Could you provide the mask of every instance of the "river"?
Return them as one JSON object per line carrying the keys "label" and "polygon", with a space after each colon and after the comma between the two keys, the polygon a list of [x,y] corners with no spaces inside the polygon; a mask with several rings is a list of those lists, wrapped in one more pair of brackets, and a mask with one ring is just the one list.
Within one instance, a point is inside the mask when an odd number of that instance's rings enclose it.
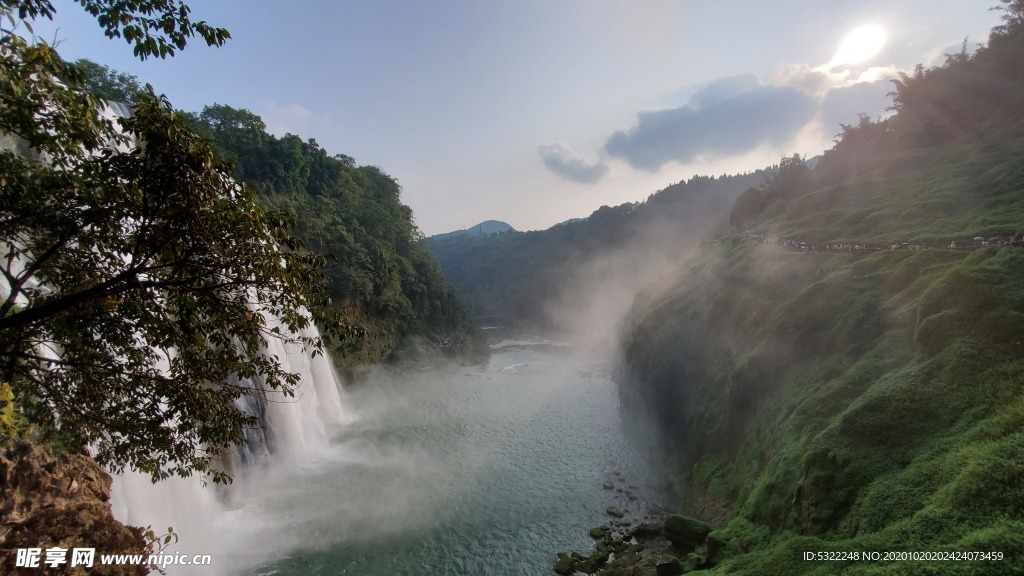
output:
{"label": "river", "polygon": [[[194,551],[212,553],[216,573],[251,576],[263,575],[458,576],[550,574],[556,552],[573,549],[589,553],[593,546],[588,529],[611,520],[605,510],[612,505],[627,511],[627,520],[638,518],[657,499],[652,477],[640,456],[626,443],[620,419],[617,391],[607,362],[574,354],[570,345],[510,334],[492,344],[493,354],[487,366],[454,366],[398,375],[380,370],[346,392],[344,402],[349,421],[332,432],[328,448],[301,465],[278,465],[252,470],[238,479],[213,523],[209,545],[188,546]],[[178,566],[171,574],[193,572]],[[604,482],[613,481],[616,489],[605,489]]]}

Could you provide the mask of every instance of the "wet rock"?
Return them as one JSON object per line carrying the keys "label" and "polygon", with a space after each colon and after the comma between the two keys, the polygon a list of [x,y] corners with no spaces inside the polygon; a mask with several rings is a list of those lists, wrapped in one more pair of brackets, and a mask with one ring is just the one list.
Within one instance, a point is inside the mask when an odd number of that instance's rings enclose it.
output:
{"label": "wet rock", "polygon": [[606,513],[611,516],[618,518],[624,517],[625,513],[620,509],[614,506],[607,507]]}
{"label": "wet rock", "polygon": [[664,532],[665,536],[679,552],[691,552],[704,543],[711,529],[706,523],[696,519],[680,515],[668,515],[664,523]]}
{"label": "wet rock", "polygon": [[557,554],[557,559],[552,569],[558,574],[569,575],[574,573],[574,563],[571,557],[564,553],[562,552]]}
{"label": "wet rock", "polygon": [[707,550],[704,562],[701,566],[703,568],[709,568],[719,564],[724,558],[727,541],[714,533],[708,535],[706,544]]}
{"label": "wet rock", "polygon": [[606,525],[595,527],[590,530],[589,533],[591,537],[597,540],[601,540],[610,537],[612,531],[610,527]]}
{"label": "wet rock", "polygon": [[602,566],[607,563],[611,554],[611,550],[607,549],[602,550],[598,549],[589,557],[577,566],[580,570],[589,574],[597,571]]}
{"label": "wet rock", "polygon": [[621,553],[628,548],[630,544],[623,539],[619,538],[612,541],[609,547],[613,553]]}
{"label": "wet rock", "polygon": [[677,558],[669,556],[665,556],[658,558],[655,562],[656,576],[680,576],[683,572],[683,565]]}
{"label": "wet rock", "polygon": [[645,522],[638,525],[630,531],[630,535],[640,539],[644,539],[662,535],[662,524]]}
{"label": "wet rock", "polygon": [[695,570],[704,563],[705,557],[695,553],[689,553],[682,562],[682,567],[685,572],[689,572]]}
{"label": "wet rock", "polygon": [[611,490],[614,489],[614,483],[610,481],[605,481],[603,484],[603,488],[607,490]]}

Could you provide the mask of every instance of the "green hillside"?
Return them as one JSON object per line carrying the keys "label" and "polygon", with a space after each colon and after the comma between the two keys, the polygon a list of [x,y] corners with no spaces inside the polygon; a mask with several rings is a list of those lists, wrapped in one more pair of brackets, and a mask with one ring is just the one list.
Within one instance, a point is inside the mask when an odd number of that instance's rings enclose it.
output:
{"label": "green hillside", "polygon": [[[636,426],[655,422],[682,511],[711,523],[727,543],[727,558],[712,569],[725,574],[1018,574],[1024,572],[1024,251],[1019,238],[1024,229],[1024,69],[1024,6],[1009,4],[1007,25],[994,31],[987,49],[950,56],[945,66],[904,76],[896,84],[893,118],[845,127],[840,141],[811,169],[798,158],[786,159],[768,184],[740,195],[731,212],[734,234],[723,236],[692,264],[635,302],[624,345],[623,398]],[[999,552],[1000,559],[961,561],[805,561],[805,551]]]}
{"label": "green hillside", "polygon": [[[376,166],[358,166],[353,158],[342,154],[331,155],[314,140],[288,134],[280,138],[268,133],[262,118],[250,111],[216,103],[197,113],[179,112],[194,131],[210,141],[223,160],[231,165],[234,177],[254,191],[265,209],[295,216],[294,232],[309,251],[329,258],[324,286],[339,329],[330,342],[336,360],[344,366],[390,359],[396,350],[411,351],[425,343],[446,341],[446,351],[482,355],[484,338],[476,332],[472,318],[442,274],[423,236],[414,223],[411,209],[400,201],[400,183]],[[135,77],[84,59],[73,64],[84,76],[83,87],[97,96],[113,102],[132,102],[146,92]]]}
{"label": "green hillside", "polygon": [[312,139],[304,140],[291,134],[278,138],[268,133],[262,120],[254,113],[224,105],[213,105],[188,116],[196,131],[210,139],[223,157],[233,163],[236,178],[255,188],[266,207],[296,215],[296,235],[305,240],[307,249],[333,258],[327,267],[326,289],[338,312],[343,337],[334,343],[335,356],[344,364],[374,362],[388,358],[391,353],[416,338],[435,342],[443,339],[461,349],[464,344],[478,353],[484,338],[477,334],[468,312],[442,274],[421,233],[414,224],[411,209],[400,201],[400,183],[375,166],[358,166],[350,156],[329,154]]}
{"label": "green hillside", "polygon": [[[505,324],[547,328],[556,327],[560,322],[551,313],[566,293],[588,292],[604,279],[601,268],[612,268],[621,273],[631,266],[638,275],[655,255],[671,259],[675,253],[693,247],[717,226],[724,225],[729,206],[742,191],[763,181],[768,171],[758,171],[750,174],[716,177],[699,176],[670,186],[653,194],[646,201],[599,208],[587,218],[571,220],[542,231],[510,233],[495,235],[431,237],[430,246],[444,272],[463,298],[485,318]],[[644,257],[638,258],[637,249]]]}

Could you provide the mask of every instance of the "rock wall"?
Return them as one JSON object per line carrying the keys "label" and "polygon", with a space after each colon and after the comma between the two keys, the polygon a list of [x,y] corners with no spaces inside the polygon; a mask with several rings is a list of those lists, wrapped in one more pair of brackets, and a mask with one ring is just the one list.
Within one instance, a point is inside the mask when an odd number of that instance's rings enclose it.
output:
{"label": "rock wall", "polygon": [[[100,554],[142,554],[147,552],[142,529],[123,525],[112,517],[110,502],[111,477],[91,459],[82,455],[54,456],[48,446],[36,446],[26,441],[0,451],[0,574],[146,574],[144,567],[104,566],[99,563]],[[49,547],[74,548],[96,548],[95,562],[92,568],[70,567],[64,564],[56,568],[16,568],[16,553],[19,548],[40,548],[44,550]]]}

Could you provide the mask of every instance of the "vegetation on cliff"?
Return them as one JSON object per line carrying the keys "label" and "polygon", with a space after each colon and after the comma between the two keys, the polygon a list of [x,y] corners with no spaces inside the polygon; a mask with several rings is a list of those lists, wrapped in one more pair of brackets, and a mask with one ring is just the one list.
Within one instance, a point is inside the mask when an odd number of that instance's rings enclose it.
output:
{"label": "vegetation on cliff", "polygon": [[278,138],[268,133],[262,119],[251,112],[224,105],[212,105],[195,114],[186,114],[192,128],[210,140],[222,156],[232,164],[235,178],[257,193],[264,207],[294,215],[294,234],[303,239],[307,250],[330,256],[324,285],[337,317],[337,338],[330,340],[336,358],[345,365],[382,361],[412,337],[433,343],[448,341],[453,352],[480,355],[483,338],[475,329],[470,314],[444,276],[414,222],[411,209],[400,201],[400,183],[375,166],[358,166],[352,158],[341,154],[331,155],[314,141],[290,134]]}
{"label": "vegetation on cliff", "polygon": [[762,182],[769,171],[758,171],[750,174],[716,177],[699,176],[667,187],[651,195],[645,202],[628,203],[613,207],[603,206],[588,217],[559,224],[543,231],[470,236],[466,235],[432,237],[429,244],[442,269],[463,298],[483,316],[507,324],[546,327],[556,326],[559,319],[551,315],[552,308],[558,308],[561,295],[590,291],[599,283],[602,268],[622,269],[647,263],[655,252],[671,259],[678,256],[678,251],[694,244],[723,222],[722,216],[740,192]]}
{"label": "vegetation on cliff", "polygon": [[[709,521],[728,544],[728,557],[715,571],[746,574],[933,574],[1016,574],[1024,571],[1024,362],[1024,252],[1014,240],[1024,231],[1024,111],[1021,107],[1024,2],[1007,2],[1006,22],[976,54],[953,54],[942,67],[903,76],[895,85],[893,118],[844,127],[839,142],[811,169],[798,158],[785,160],[777,177],[737,198],[731,215],[738,234],[726,236],[663,284],[638,298],[626,333],[623,393],[626,404],[656,422],[684,512]],[[1000,559],[965,561],[805,561],[808,551],[994,552]],[[887,245],[893,249],[872,251],[854,247]]]}
{"label": "vegetation on cliff", "polygon": [[[0,243],[3,247],[0,290],[0,410],[5,441],[27,434],[30,423],[32,435],[74,452],[89,446],[96,459],[115,472],[130,467],[158,478],[200,472],[222,482],[230,478],[213,463],[220,450],[242,441],[242,431],[257,421],[236,406],[237,398],[255,391],[240,380],[255,379],[290,398],[300,382],[277,357],[265,354],[268,338],[290,342],[320,354],[324,341],[306,328],[315,320],[327,331],[326,342],[341,360],[368,362],[384,358],[404,336],[447,337],[452,349],[471,332],[470,323],[413,225],[409,208],[399,203],[397,183],[375,167],[356,167],[349,157],[330,157],[312,141],[269,136],[253,114],[219,105],[194,116],[177,112],[148,86],[143,90],[133,78],[87,62],[65,63],[51,46],[31,34],[31,18],[52,18],[56,10],[45,0],[4,1],[5,24],[0,50],[0,137]],[[215,46],[224,42],[228,32],[189,19],[188,7],[174,0],[150,0],[138,3],[82,2],[111,36],[126,38],[140,58],[171,55],[196,34]],[[132,101],[130,114],[111,114],[109,99],[128,95]]]}
{"label": "vegetation on cliff", "polygon": [[[298,335],[317,308],[322,259],[303,251],[288,232],[286,215],[262,210],[252,192],[234,182],[212,148],[190,130],[164,99],[149,91],[139,95],[130,117],[113,119],[104,114],[101,100],[81,89],[83,74],[37,37],[23,37],[31,17],[52,17],[55,11],[46,0],[3,2],[4,34],[0,49],[0,132],[7,141],[0,152],[0,237],[3,248],[0,290],[0,377],[13,393],[13,404],[40,436],[76,451],[90,444],[97,459],[116,471],[128,465],[157,477],[196,471],[226,479],[210,465],[224,445],[241,441],[241,430],[253,421],[232,403],[245,390],[227,384],[228,375],[262,378],[268,386],[289,394],[299,382],[278,360],[261,354],[268,335],[319,348],[319,339]],[[227,33],[189,20],[188,10],[172,0],[150,0],[129,8],[105,2],[86,3],[109,33],[131,37],[139,57],[168,55],[197,33],[211,44],[222,43]],[[265,326],[262,313],[276,317],[289,332]]]}
{"label": "vegetation on cliff", "polygon": [[[415,224],[410,208],[400,202],[401,185],[376,166],[358,166],[353,158],[342,154],[329,155],[316,141],[289,134],[279,138],[267,132],[265,122],[252,111],[215,103],[198,112],[182,112],[190,128],[208,140],[232,169],[233,177],[255,192],[263,208],[286,213],[295,219],[291,231],[309,251],[329,257],[324,284],[337,329],[327,341],[337,363],[348,366],[381,361],[418,344],[446,342],[443,352],[470,358],[486,356],[484,338],[478,333],[467,307],[458,299]],[[83,88],[108,101],[133,102],[146,92],[137,78],[84,59],[73,65],[84,73]]]}

